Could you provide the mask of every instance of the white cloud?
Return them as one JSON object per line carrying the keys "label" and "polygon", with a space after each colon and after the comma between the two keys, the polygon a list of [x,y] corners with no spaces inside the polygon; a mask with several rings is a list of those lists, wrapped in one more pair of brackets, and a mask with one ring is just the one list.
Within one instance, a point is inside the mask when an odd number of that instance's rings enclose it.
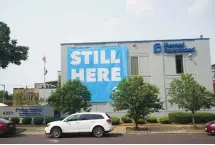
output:
{"label": "white cloud", "polygon": [[131,12],[136,14],[140,14],[144,12],[153,12],[154,10],[152,2],[152,0],[127,0],[126,3],[126,10],[127,12]]}
{"label": "white cloud", "polygon": [[191,16],[195,16],[193,17],[197,16],[200,16],[204,11],[205,10],[206,10],[210,2],[210,0],[193,0],[193,4],[188,8],[188,15]]}

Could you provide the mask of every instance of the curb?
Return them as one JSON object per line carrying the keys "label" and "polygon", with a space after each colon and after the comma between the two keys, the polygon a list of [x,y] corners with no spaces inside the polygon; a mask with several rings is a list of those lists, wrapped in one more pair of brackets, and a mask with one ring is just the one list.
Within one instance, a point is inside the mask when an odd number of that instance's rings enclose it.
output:
{"label": "curb", "polygon": [[156,132],[144,133],[140,133],[136,132],[138,133],[127,133],[125,134],[130,134],[143,135],[147,135],[160,134],[172,134],[170,135],[177,134],[204,134],[206,133],[200,132],[177,132],[179,133],[175,132],[174,133],[172,132]]}
{"label": "curb", "polygon": [[[127,133],[119,133],[122,134],[126,134],[124,135],[129,134],[143,135],[147,135],[160,134],[206,134],[203,132],[152,132],[138,133],[139,132],[133,133],[129,133],[125,132]],[[17,134],[28,135],[33,135],[31,136],[38,135],[47,135],[45,133],[41,132],[25,132],[21,133],[17,133]],[[113,133],[116,134],[118,133]]]}
{"label": "curb", "polygon": [[37,133],[39,132],[24,132],[19,134],[26,135],[33,135],[31,136],[36,135],[45,135],[45,133],[41,132]]}

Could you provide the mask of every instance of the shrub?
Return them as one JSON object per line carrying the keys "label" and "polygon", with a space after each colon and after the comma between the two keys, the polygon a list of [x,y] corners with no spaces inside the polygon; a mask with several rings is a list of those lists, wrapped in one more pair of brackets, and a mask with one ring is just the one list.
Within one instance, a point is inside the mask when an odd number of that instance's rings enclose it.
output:
{"label": "shrub", "polygon": [[150,123],[157,123],[158,121],[156,117],[152,116],[148,116],[146,119],[147,122]]}
{"label": "shrub", "polygon": [[202,117],[202,123],[207,123],[211,121],[214,121],[215,119],[215,114],[213,113],[202,113],[201,119]]}
{"label": "shrub", "polygon": [[124,117],[121,117],[122,122],[125,123],[132,123],[132,119],[126,116],[122,116]]}
{"label": "shrub", "polygon": [[160,117],[159,122],[162,124],[170,124],[172,122],[168,119],[170,118],[166,116],[162,117]]}
{"label": "shrub", "polygon": [[147,122],[143,119],[139,119],[137,123],[140,124],[145,124]]}
{"label": "shrub", "polygon": [[[188,112],[171,112],[173,113],[169,113],[169,117],[171,122],[179,124],[188,124],[192,123],[192,113]],[[213,113],[206,113],[202,112],[198,112],[194,114],[195,123],[207,123],[207,122],[215,120],[215,114]]]}
{"label": "shrub", "polygon": [[37,117],[33,119],[34,124],[37,125],[42,125],[44,120],[44,118],[42,117]]}
{"label": "shrub", "polygon": [[10,118],[3,118],[5,119],[9,121],[10,121]]}
{"label": "shrub", "polygon": [[55,120],[54,117],[47,117],[45,120],[45,124],[47,125],[49,123]]}
{"label": "shrub", "polygon": [[13,118],[12,118],[9,120],[16,124],[19,124],[20,120],[19,118],[15,117]]}
{"label": "shrub", "polygon": [[120,119],[117,117],[112,117],[112,125],[118,125],[120,123]]}
{"label": "shrub", "polygon": [[181,124],[188,124],[192,122],[192,117],[190,113],[182,112],[171,112],[173,113],[169,113],[169,115],[168,115],[171,122]]}
{"label": "shrub", "polygon": [[32,118],[28,117],[24,118],[23,117],[22,123],[25,124],[31,124],[32,120]]}

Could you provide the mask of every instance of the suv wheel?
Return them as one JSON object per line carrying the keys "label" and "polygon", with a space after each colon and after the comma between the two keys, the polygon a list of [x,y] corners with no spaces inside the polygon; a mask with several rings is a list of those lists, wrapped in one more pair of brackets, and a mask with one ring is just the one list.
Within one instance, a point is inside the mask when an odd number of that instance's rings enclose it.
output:
{"label": "suv wheel", "polygon": [[104,132],[104,129],[100,126],[96,126],[93,130],[93,134],[95,137],[99,137],[103,136]]}
{"label": "suv wheel", "polygon": [[57,138],[61,137],[62,133],[61,129],[59,127],[55,127],[53,128],[52,128],[50,133],[52,137]]}

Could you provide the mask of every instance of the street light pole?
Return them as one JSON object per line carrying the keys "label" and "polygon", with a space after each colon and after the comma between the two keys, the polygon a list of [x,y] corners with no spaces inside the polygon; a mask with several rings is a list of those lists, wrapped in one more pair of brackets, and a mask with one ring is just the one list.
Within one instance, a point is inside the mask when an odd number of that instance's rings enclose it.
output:
{"label": "street light pole", "polygon": [[4,104],[5,92],[5,85],[3,85],[4,89],[3,96],[3,104]]}
{"label": "street light pole", "polygon": [[3,92],[3,104],[4,104],[5,92],[5,86],[6,85],[2,84],[0,86],[3,86],[4,87]]}

